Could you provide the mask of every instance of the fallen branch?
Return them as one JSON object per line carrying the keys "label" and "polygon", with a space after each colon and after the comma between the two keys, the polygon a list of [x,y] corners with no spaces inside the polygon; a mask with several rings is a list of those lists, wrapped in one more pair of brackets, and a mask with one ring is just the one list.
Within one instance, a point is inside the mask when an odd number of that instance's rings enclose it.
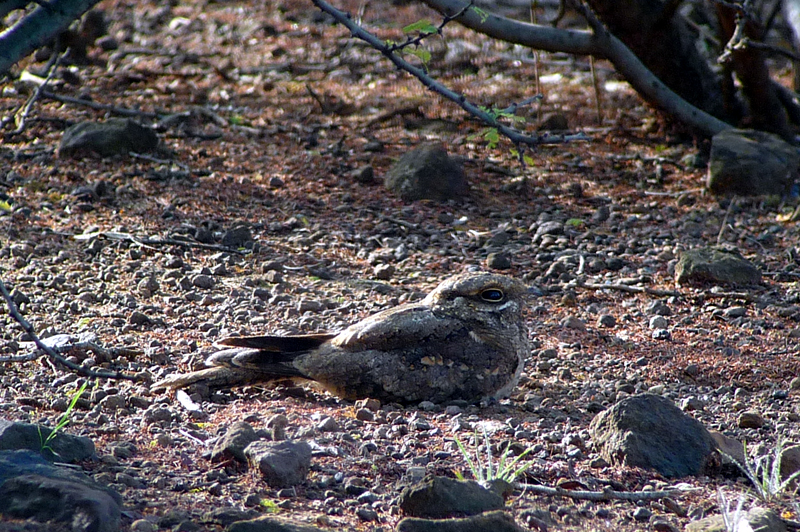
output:
{"label": "fallen branch", "polygon": [[155,248],[156,246],[173,245],[182,247],[204,249],[227,252],[236,254],[245,255],[246,252],[227,246],[185,240],[167,237],[165,238],[141,238],[129,233],[105,231],[97,231],[97,232],[75,235],[72,237],[76,240],[88,240],[100,237],[116,241],[127,241],[143,247]]}
{"label": "fallen branch", "polygon": [[159,114],[131,109],[117,107],[110,105],[72,97],[57,94],[44,90],[40,93],[43,97],[64,103],[80,105],[122,116],[155,119],[159,117]]}
{"label": "fallen branch", "polygon": [[31,339],[38,349],[45,353],[53,361],[66,367],[79,375],[92,378],[113,379],[121,379],[134,381],[138,381],[139,377],[135,375],[130,375],[119,371],[115,372],[104,372],[91,370],[66,359],[57,352],[38,337],[32,325],[21,315],[17,306],[11,296],[2,280],[0,280],[0,293],[2,293],[8,307],[10,316],[19,324]]}
{"label": "fallen branch", "polygon": [[568,497],[574,499],[594,501],[601,501],[622,500],[633,501],[656,500],[668,497],[673,497],[682,493],[682,490],[628,492],[610,490],[596,491],[570,490],[557,487],[552,487],[519,483],[515,483],[515,487],[538,494],[545,495],[554,495]]}
{"label": "fallen branch", "polygon": [[713,292],[705,291],[695,294],[690,294],[669,290],[663,290],[646,287],[618,284],[601,283],[603,284],[579,282],[572,284],[574,286],[591,290],[613,290],[631,293],[642,293],[662,297],[672,297],[696,299],[738,299],[749,302],[758,301],[759,297],[743,292]]}

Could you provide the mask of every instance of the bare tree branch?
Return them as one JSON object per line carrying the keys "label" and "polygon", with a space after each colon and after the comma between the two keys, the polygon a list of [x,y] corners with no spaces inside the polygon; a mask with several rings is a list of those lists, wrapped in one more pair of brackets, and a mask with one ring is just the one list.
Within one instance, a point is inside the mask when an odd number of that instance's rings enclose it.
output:
{"label": "bare tree branch", "polygon": [[54,0],[44,5],[39,5],[29,14],[23,17],[12,27],[0,33],[0,74],[5,74],[15,63],[35,50],[45,45],[97,3],[100,0]]}
{"label": "bare tree branch", "polygon": [[[396,53],[396,48],[386,43],[374,35],[365,30],[352,20],[348,14],[339,10],[322,0],[312,0],[315,5],[332,16],[340,23],[348,28],[353,36],[366,42],[382,54],[399,68],[415,76],[427,88],[454,102],[471,115],[482,121],[510,140],[518,147],[523,145],[534,146],[545,144],[558,144],[571,141],[588,140],[588,137],[582,134],[542,136],[538,135],[526,135],[499,122],[497,117],[469,101],[461,94],[455,92],[430,77],[424,70],[409,63]],[[468,4],[460,6],[462,10]]]}
{"label": "bare tree branch", "polygon": [[[604,29],[593,33],[559,29],[517,21],[488,13],[483,16],[472,9],[456,20],[461,24],[482,34],[508,42],[546,51],[589,55],[610,60],[618,71],[633,87],[638,93],[679,120],[709,136],[733,127],[690,104],[670,89],[647,68],[621,41]],[[467,2],[463,0],[422,0],[429,6],[446,15],[460,11]]]}

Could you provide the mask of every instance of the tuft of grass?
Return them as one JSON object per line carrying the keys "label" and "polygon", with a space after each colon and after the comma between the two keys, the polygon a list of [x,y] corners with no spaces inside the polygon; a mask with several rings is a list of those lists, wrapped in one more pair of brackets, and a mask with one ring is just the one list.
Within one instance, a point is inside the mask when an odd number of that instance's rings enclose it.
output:
{"label": "tuft of grass", "polygon": [[71,400],[66,410],[59,419],[56,425],[45,438],[41,431],[41,427],[38,428],[40,443],[40,449],[42,452],[46,450],[50,452],[54,455],[58,456],[58,453],[54,450],[50,444],[57,436],[65,426],[69,424],[71,414],[75,407],[77,402],[88,387],[88,383],[84,382],[78,390],[72,394]]}
{"label": "tuft of grass", "polygon": [[[486,454],[484,461],[478,448],[479,441],[477,430],[475,432],[476,449],[474,462],[469,452],[458,437],[454,435],[455,442],[466,461],[474,479],[485,487],[497,480],[513,484],[517,478],[531,467],[531,462],[516,466],[530,451],[530,448],[509,461],[511,451],[510,444],[502,453],[496,466],[492,454],[488,434],[484,426],[483,432]],[[459,471],[455,471],[456,477],[460,480],[464,480],[464,476]]]}
{"label": "tuft of grass", "polygon": [[744,463],[725,453],[722,454],[732,461],[740,469],[753,485],[757,496],[764,502],[772,502],[781,498],[793,482],[800,478],[800,470],[783,480],[781,476],[781,462],[784,449],[783,444],[783,439],[779,438],[776,444],[774,453],[770,455],[764,455],[750,458],[745,441],[743,445]]}

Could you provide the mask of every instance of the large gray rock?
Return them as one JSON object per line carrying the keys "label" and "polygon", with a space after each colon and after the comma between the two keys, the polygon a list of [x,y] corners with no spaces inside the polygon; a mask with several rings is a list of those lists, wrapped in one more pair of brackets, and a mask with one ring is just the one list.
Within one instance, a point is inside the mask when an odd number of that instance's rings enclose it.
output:
{"label": "large gray rock", "polygon": [[88,437],[75,436],[59,431],[48,443],[47,439],[52,432],[51,428],[32,424],[13,422],[8,420],[0,419],[0,450],[13,450],[26,449],[39,452],[47,459],[68,463],[72,463],[88,459],[95,455],[94,443]]}
{"label": "large gray rock", "polygon": [[[761,508],[755,508],[743,513],[739,521],[732,530],[751,530],[757,532],[787,532],[787,526],[778,514],[772,510]],[[686,532],[726,532],[729,530],[726,526],[722,515],[715,515],[688,523],[685,528]],[[746,521],[749,528],[746,527],[742,521]],[[733,509],[731,509],[731,518],[733,518]]]}
{"label": "large gray rock", "polygon": [[404,489],[400,496],[399,505],[403,512],[408,516],[438,519],[455,516],[465,516],[474,515],[493,510],[502,509],[505,503],[502,496],[495,492],[487,489],[473,481],[461,481],[445,477],[429,476],[418,483]]}
{"label": "large gray rock", "polygon": [[155,150],[158,145],[158,138],[153,130],[137,123],[129,118],[112,118],[104,122],[84,122],[71,126],[64,133],[58,149],[60,156],[76,156],[86,152],[93,152],[103,156],[124,155],[131,151],[138,152],[147,152]]}
{"label": "large gray rock", "polygon": [[403,155],[385,176],[385,186],[405,200],[410,201],[424,199],[430,199],[442,201],[450,199],[457,199],[467,194],[468,186],[461,166],[448,156],[447,151],[439,144],[421,146]]}
{"label": "large gray rock", "polygon": [[247,446],[244,451],[250,463],[257,465],[262,474],[264,479],[270,487],[277,488],[292,487],[304,481],[310,468],[311,458],[311,447],[306,441],[285,440],[280,442],[272,442],[256,441]]}
{"label": "large gray rock", "polygon": [[271,517],[262,517],[246,521],[238,521],[228,526],[225,530],[227,532],[322,532],[322,529],[315,527],[296,523],[288,520]]}
{"label": "large gray rock", "polygon": [[675,279],[678,284],[697,283],[709,283],[727,285],[750,285],[760,283],[761,275],[759,269],[749,261],[743,258],[738,252],[714,248],[700,248],[685,251],[681,255],[675,269]]}
{"label": "large gray rock", "polygon": [[82,530],[88,532],[117,532],[120,527],[121,508],[117,501],[105,491],[91,488],[85,484],[62,479],[50,478],[38,475],[23,475],[6,480],[0,487],[0,514],[7,517],[22,519],[31,519],[41,522],[51,522],[69,524],[72,530]]}
{"label": "large gray rock", "polygon": [[[785,447],[783,450],[781,462],[781,476],[785,479],[798,472],[800,472],[800,445],[792,445],[794,446]],[[795,480],[796,484],[800,485],[800,480]]]}
{"label": "large gray rock", "polygon": [[397,532],[516,532],[523,532],[523,528],[516,524],[512,516],[503,511],[498,510],[475,516],[463,518],[438,520],[414,518],[405,518],[398,523]]}
{"label": "large gray rock", "polygon": [[641,394],[624,399],[600,413],[591,421],[590,430],[594,443],[604,459],[611,463],[654,470],[666,477],[673,478],[703,474],[715,447],[715,442],[707,429],[698,421],[683,412],[669,400],[661,396],[650,394]]}
{"label": "large gray rock", "polygon": [[728,129],[717,134],[712,139],[707,186],[711,193],[723,195],[785,195],[796,178],[800,159],[800,155],[797,149],[773,134],[752,130]]}

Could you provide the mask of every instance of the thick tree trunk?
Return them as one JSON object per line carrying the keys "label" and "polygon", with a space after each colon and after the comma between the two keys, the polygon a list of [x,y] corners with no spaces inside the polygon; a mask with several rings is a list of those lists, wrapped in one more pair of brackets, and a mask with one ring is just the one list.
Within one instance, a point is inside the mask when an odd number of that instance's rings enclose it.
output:
{"label": "thick tree trunk", "polygon": [[[733,69],[742,85],[742,90],[751,108],[746,125],[753,128],[773,132],[791,141],[794,136],[790,126],[785,108],[773,83],[766,62],[766,54],[761,50],[747,45],[739,49],[734,49],[731,53]],[[717,15],[721,30],[722,38],[727,42],[733,37],[737,23],[734,11],[726,5],[716,4]],[[747,21],[744,26],[744,35],[754,41],[761,41],[763,37],[763,28],[755,21]]]}
{"label": "thick tree trunk", "polygon": [[708,59],[700,54],[696,45],[696,33],[675,10],[679,2],[664,0],[587,0],[588,5],[614,36],[618,38],[664,83],[688,102],[714,116],[727,121],[737,118],[736,113],[726,109],[720,76],[713,72],[708,63]]}

